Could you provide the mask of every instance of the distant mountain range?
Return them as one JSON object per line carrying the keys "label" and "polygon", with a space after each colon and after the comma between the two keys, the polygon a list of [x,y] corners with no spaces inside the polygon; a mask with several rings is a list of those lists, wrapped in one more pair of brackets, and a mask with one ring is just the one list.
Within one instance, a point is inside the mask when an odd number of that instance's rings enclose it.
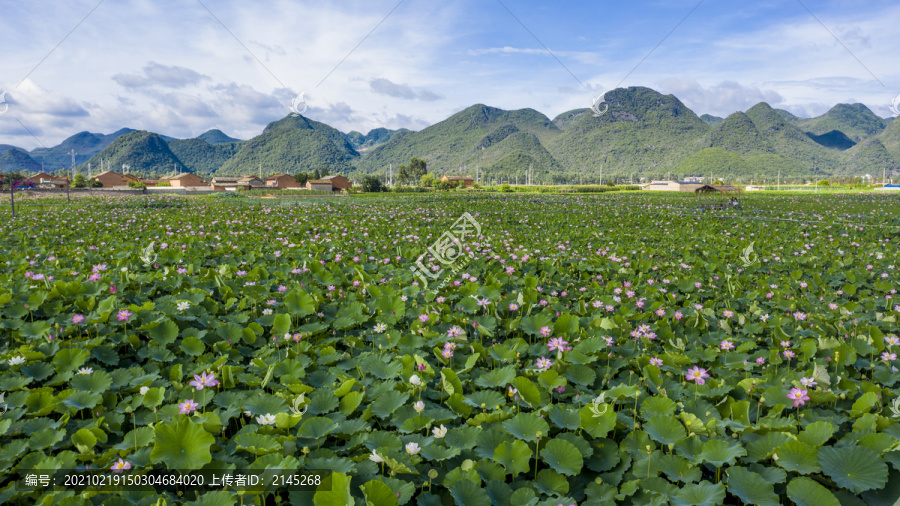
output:
{"label": "distant mountain range", "polygon": [[589,109],[570,110],[552,119],[533,109],[503,110],[478,103],[420,131],[375,129],[366,134],[354,131],[345,134],[330,126],[299,115],[290,115],[267,126],[260,135],[242,142],[214,129],[192,139],[176,139],[155,133],[124,128],[110,135],[80,132],[52,148],[37,148],[30,152],[8,145],[0,145],[0,171],[25,170],[56,170],[71,167],[70,150],[75,149],[78,168],[100,171],[100,163],[114,170],[130,165],[130,171],[156,177],[178,171],[226,175],[306,172],[327,167],[333,173],[384,174],[391,164],[395,169],[413,157],[425,159],[431,172],[475,174],[476,166],[486,179],[523,179],[530,167],[535,181],[553,182],[578,180],[595,181],[615,176],[656,178],[707,175],[729,178],[755,178],[781,176],[895,174],[900,166],[900,122],[880,118],[862,104],[839,104],[817,118],[802,118],[763,103],[724,118],[695,114],[673,95],[663,95],[646,87],[611,90],[604,96],[610,108],[598,117]]}

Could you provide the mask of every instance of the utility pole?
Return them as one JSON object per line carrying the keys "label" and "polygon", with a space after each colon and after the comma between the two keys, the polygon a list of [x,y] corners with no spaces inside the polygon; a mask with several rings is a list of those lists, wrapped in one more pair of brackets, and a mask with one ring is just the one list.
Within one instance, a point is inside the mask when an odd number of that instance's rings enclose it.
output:
{"label": "utility pole", "polygon": [[91,163],[88,163],[88,180],[90,180],[92,176],[91,173]]}
{"label": "utility pole", "polygon": [[780,192],[780,166],[778,172],[778,176],[777,187]]}
{"label": "utility pole", "polygon": [[76,153],[73,148],[71,151],[70,149],[72,167],[71,172],[71,177],[67,186],[67,203],[70,203],[70,190],[71,186],[74,181],[75,171],[75,155]]}
{"label": "utility pole", "polygon": [[602,180],[603,164],[601,164],[600,173],[600,185],[603,185]]}

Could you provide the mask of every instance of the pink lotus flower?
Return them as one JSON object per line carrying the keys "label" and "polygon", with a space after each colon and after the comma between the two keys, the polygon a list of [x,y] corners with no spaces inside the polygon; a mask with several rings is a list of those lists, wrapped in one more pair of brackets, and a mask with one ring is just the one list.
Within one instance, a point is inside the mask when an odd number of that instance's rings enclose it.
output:
{"label": "pink lotus flower", "polygon": [[83,322],[84,322],[85,318],[83,315],[79,314],[75,314],[72,318],[72,320],[71,320],[73,324],[79,324]]}
{"label": "pink lotus flower", "polygon": [[120,473],[124,470],[131,469],[132,465],[129,461],[125,461],[120,457],[117,462],[113,464],[110,468],[113,472]]}
{"label": "pink lotus flower", "polygon": [[130,321],[130,317],[134,314],[127,310],[122,310],[117,313],[117,320],[121,322],[122,321],[126,322]]}
{"label": "pink lotus flower", "polygon": [[658,367],[663,365],[663,363],[662,359],[655,357],[654,357],[650,359],[650,365],[653,365]]}
{"label": "pink lotus flower", "polygon": [[547,337],[551,334],[551,329],[547,326],[542,326],[539,332],[543,337]]}
{"label": "pink lotus flower", "polygon": [[179,404],[178,405],[181,414],[189,414],[194,411],[198,408],[199,404],[192,399],[188,399]]}
{"label": "pink lotus flower", "polygon": [[731,350],[735,348],[734,344],[731,341],[727,340],[723,340],[720,344],[720,348],[723,350]]}
{"label": "pink lotus flower", "polygon": [[550,351],[566,351],[568,342],[560,337],[556,338],[552,338],[548,343],[548,347]]}
{"label": "pink lotus flower", "polygon": [[194,375],[194,381],[189,382],[189,385],[194,386],[198,391],[203,389],[205,387],[214,387],[220,383],[215,379],[215,375],[212,373],[208,373],[205,371],[200,375]]}
{"label": "pink lotus flower", "polygon": [[699,385],[705,384],[705,379],[710,377],[706,369],[700,368],[698,366],[694,366],[694,368],[687,371],[687,379],[694,382]]}
{"label": "pink lotus flower", "polygon": [[806,389],[792,388],[790,392],[787,394],[787,398],[793,401],[793,407],[797,407],[805,404],[805,402],[810,400],[810,398],[807,394],[808,392]]}
{"label": "pink lotus flower", "polygon": [[546,370],[552,367],[552,361],[544,357],[540,357],[542,358],[536,360],[536,365],[539,369]]}

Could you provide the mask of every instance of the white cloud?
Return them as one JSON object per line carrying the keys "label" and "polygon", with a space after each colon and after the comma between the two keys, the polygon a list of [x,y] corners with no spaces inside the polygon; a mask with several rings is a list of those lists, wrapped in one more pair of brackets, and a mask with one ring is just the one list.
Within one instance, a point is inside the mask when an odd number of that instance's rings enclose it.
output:
{"label": "white cloud", "polygon": [[695,80],[683,78],[668,78],[658,83],[657,89],[661,92],[667,94],[673,94],[696,113],[700,115],[707,113],[723,117],[727,116],[736,111],[744,111],[761,102],[766,102],[773,107],[780,107],[785,99],[775,90],[765,90],[752,86],[745,86],[733,81],[726,81],[705,87]]}
{"label": "white cloud", "polygon": [[142,74],[116,74],[111,78],[121,86],[128,88],[162,87],[169,88],[183,88],[187,86],[198,84],[203,81],[209,81],[210,77],[184,67],[162,65],[155,62],[149,62],[143,69]]}

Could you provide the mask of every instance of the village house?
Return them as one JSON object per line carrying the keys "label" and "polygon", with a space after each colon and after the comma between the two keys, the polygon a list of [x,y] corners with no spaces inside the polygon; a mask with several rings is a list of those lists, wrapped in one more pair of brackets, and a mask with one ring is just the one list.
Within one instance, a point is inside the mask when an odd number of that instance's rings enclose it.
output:
{"label": "village house", "polygon": [[42,172],[37,174],[26,179],[26,180],[39,186],[55,188],[66,188],[69,184],[69,178],[55,176]]}
{"label": "village house", "polygon": [[243,176],[237,179],[237,183],[238,189],[242,190],[246,190],[262,188],[266,186],[265,182],[255,176]]}
{"label": "village house", "polygon": [[315,191],[333,191],[333,186],[330,180],[321,179],[319,180],[307,180],[307,189]]}
{"label": "village house", "polygon": [[192,173],[183,173],[176,175],[162,178],[162,181],[167,181],[173,187],[194,187],[205,186],[206,184],[200,177]]}
{"label": "village house", "polygon": [[101,183],[103,188],[123,187],[127,187],[129,182],[140,182],[139,178],[130,174],[123,174],[111,171],[104,171],[91,177],[90,179]]}
{"label": "village house", "polygon": [[643,187],[643,190],[654,191],[692,192],[701,187],[704,183],[692,181],[651,181],[650,183]]}
{"label": "village house", "polygon": [[342,175],[331,175],[320,178],[321,180],[330,181],[332,184],[334,191],[344,190],[352,188],[352,184],[349,179]]}
{"label": "village house", "polygon": [[267,177],[266,181],[266,187],[279,189],[300,188],[304,186],[297,182],[295,177],[287,174],[278,174]]}
{"label": "village house", "polygon": [[446,175],[441,178],[441,182],[455,182],[461,186],[467,188],[473,187],[474,183],[474,178],[471,176]]}
{"label": "village house", "polygon": [[210,189],[217,191],[235,191],[237,187],[238,177],[220,176],[214,176],[210,182]]}

